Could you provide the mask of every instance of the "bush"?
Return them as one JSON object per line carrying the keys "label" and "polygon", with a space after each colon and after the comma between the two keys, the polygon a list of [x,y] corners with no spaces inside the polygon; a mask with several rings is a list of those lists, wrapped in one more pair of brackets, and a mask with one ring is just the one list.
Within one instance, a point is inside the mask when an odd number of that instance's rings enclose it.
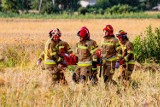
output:
{"label": "bush", "polygon": [[127,5],[123,5],[117,4],[119,5],[116,5],[111,8],[107,8],[106,11],[108,13],[112,13],[110,14],[115,13],[116,13],[120,14],[125,13],[133,12],[137,10],[137,8]]}
{"label": "bush", "polygon": [[1,0],[2,4],[2,10],[6,12],[13,13],[11,12],[18,13],[18,8],[17,4],[18,6],[18,1],[14,0]]}
{"label": "bush", "polygon": [[84,15],[88,12],[87,8],[81,7],[78,9],[79,14],[83,14]]}
{"label": "bush", "polygon": [[156,62],[160,62],[160,54],[159,56],[160,48],[160,28],[157,28],[153,31],[151,26],[147,27],[145,32],[145,36],[142,35],[142,34],[138,36],[137,35],[133,42],[134,44],[135,50],[134,48],[135,52],[135,59],[140,62],[150,62],[151,60]]}
{"label": "bush", "polygon": [[96,8],[92,8],[88,7],[88,11],[86,12],[94,14],[98,14],[98,12]]}
{"label": "bush", "polygon": [[99,14],[103,15],[104,14],[104,10],[103,9],[99,9],[98,12]]}
{"label": "bush", "polygon": [[53,6],[52,2],[47,2],[46,5],[43,6],[42,9],[41,13],[45,13],[50,14],[54,13],[59,14],[60,12],[60,11],[59,7],[55,5]]}

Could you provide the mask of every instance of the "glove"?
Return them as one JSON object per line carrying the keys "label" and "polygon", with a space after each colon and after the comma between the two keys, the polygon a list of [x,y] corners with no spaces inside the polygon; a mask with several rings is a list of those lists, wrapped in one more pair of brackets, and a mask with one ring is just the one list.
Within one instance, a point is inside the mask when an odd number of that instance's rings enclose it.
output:
{"label": "glove", "polygon": [[42,60],[40,59],[39,59],[36,64],[38,67],[40,65]]}
{"label": "glove", "polygon": [[118,61],[117,61],[115,65],[115,68],[119,68],[120,64]]}
{"label": "glove", "polygon": [[120,65],[123,65],[125,61],[123,60],[125,59],[123,59],[119,61]]}

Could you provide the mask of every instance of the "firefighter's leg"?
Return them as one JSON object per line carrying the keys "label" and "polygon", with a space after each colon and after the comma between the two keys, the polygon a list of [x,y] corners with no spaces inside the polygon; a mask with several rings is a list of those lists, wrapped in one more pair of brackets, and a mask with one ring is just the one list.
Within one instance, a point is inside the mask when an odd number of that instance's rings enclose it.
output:
{"label": "firefighter's leg", "polygon": [[91,82],[94,84],[97,84],[98,80],[97,74],[98,74],[97,70],[97,66],[95,65],[96,66],[92,66],[91,78]]}
{"label": "firefighter's leg", "polygon": [[128,64],[127,68],[128,66],[125,76],[125,80],[126,80],[130,81],[131,79],[131,75],[134,69],[134,64]]}
{"label": "firefighter's leg", "polygon": [[60,74],[57,68],[57,65],[45,65],[45,67],[49,72],[49,76],[51,77],[52,81],[52,83],[53,85],[59,82]]}
{"label": "firefighter's leg", "polygon": [[105,65],[103,67],[103,73],[104,83],[107,85],[110,79],[110,74],[109,76],[110,72],[109,74],[111,68],[109,67],[111,66]]}
{"label": "firefighter's leg", "polygon": [[111,69],[109,75],[110,75],[109,78],[110,76],[110,81],[112,84],[117,85],[117,83],[114,79],[113,81],[113,76],[115,72],[115,69],[116,61],[114,61],[110,62],[111,66],[110,64]]}
{"label": "firefighter's leg", "polygon": [[76,83],[78,83],[80,78],[80,67],[77,66],[75,71],[72,76],[72,80]]}
{"label": "firefighter's leg", "polygon": [[[108,78],[108,80],[106,82],[112,82],[112,78],[114,73],[112,72],[114,72],[110,65],[108,65],[106,70]],[[107,84],[108,83],[106,83],[106,84]]]}
{"label": "firefighter's leg", "polygon": [[66,82],[64,71],[66,69],[62,68],[64,69],[60,69],[60,83],[63,84],[67,85],[67,80]]}
{"label": "firefighter's leg", "polygon": [[126,71],[125,65],[120,65],[119,69],[117,70],[119,70],[118,74],[118,78],[119,80],[124,79],[125,75],[125,71]]}
{"label": "firefighter's leg", "polygon": [[86,83],[88,79],[91,75],[91,70],[92,66],[89,66],[85,67],[81,67],[80,77],[80,81],[83,83]]}
{"label": "firefighter's leg", "polygon": [[53,71],[52,72],[52,79],[53,83],[60,83],[60,70],[56,67],[58,66],[55,66]]}

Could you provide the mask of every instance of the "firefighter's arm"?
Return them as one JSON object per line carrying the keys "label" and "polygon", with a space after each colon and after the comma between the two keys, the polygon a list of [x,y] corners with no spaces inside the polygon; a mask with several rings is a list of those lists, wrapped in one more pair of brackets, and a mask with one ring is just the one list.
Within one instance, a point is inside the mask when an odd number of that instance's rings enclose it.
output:
{"label": "firefighter's arm", "polygon": [[44,52],[43,50],[39,56],[38,60],[36,64],[38,67],[41,63],[43,59],[44,61],[44,54],[45,56]]}
{"label": "firefighter's arm", "polygon": [[134,53],[134,47],[132,43],[131,42],[126,46],[127,48],[127,54],[128,55],[124,56],[124,59],[127,63],[129,61],[131,57]]}
{"label": "firefighter's arm", "polygon": [[92,56],[92,60],[95,62],[99,61],[98,60],[96,53],[97,49],[98,51],[98,46],[96,42],[94,41],[92,46],[90,46],[89,50]]}
{"label": "firefighter's arm", "polygon": [[76,47],[75,53],[78,58],[79,51],[78,47],[78,43],[77,42]]}
{"label": "firefighter's arm", "polygon": [[68,54],[72,54],[73,52],[71,48],[67,42],[65,47]]}
{"label": "firefighter's arm", "polygon": [[43,50],[41,53],[42,54],[40,54],[38,59],[42,61],[43,59],[44,61],[44,56],[45,54]]}
{"label": "firefighter's arm", "polygon": [[59,46],[58,43],[55,47],[56,55],[55,57],[57,62],[60,63],[64,62],[63,61],[63,54],[59,53]]}
{"label": "firefighter's arm", "polygon": [[118,62],[121,58],[122,60],[122,49],[119,41],[117,39],[114,44],[115,46],[116,52],[116,56]]}
{"label": "firefighter's arm", "polygon": [[49,52],[51,57],[53,57],[57,58],[58,57],[57,54],[57,50],[55,44],[50,43],[48,47]]}

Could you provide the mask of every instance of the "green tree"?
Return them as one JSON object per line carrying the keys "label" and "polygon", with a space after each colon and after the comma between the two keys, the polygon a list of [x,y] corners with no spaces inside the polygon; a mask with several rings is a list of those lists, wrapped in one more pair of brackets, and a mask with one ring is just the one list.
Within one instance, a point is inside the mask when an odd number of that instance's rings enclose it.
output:
{"label": "green tree", "polygon": [[97,0],[97,2],[95,6],[96,8],[100,8],[105,9],[109,7],[111,7],[111,5],[110,0]]}
{"label": "green tree", "polygon": [[30,8],[31,4],[30,5],[31,1],[29,0],[17,0],[18,4],[18,9],[24,11],[24,9],[27,13]]}
{"label": "green tree", "polygon": [[118,0],[119,4],[127,4],[131,6],[138,6],[139,2],[139,0]]}
{"label": "green tree", "polygon": [[43,14],[46,10],[46,13],[56,13],[54,12],[58,13],[59,10],[73,10],[73,11],[77,10],[79,6],[78,3],[79,0],[54,0],[54,5],[52,0],[42,0],[42,4],[40,5],[40,0],[32,0],[31,3],[31,8],[34,9],[38,10],[39,9],[39,5],[41,7],[41,11]]}
{"label": "green tree", "polygon": [[31,9],[33,9],[38,10],[39,8],[40,0],[31,0]]}
{"label": "green tree", "polygon": [[2,0],[2,7],[3,11],[12,12],[18,12],[18,10],[20,10],[24,11],[24,10],[28,11],[30,8],[30,0]]}
{"label": "green tree", "polygon": [[18,1],[16,0],[2,0],[2,9],[3,11],[12,12],[17,12],[18,14],[18,8],[17,4],[18,6]]}
{"label": "green tree", "polygon": [[58,5],[60,5],[62,10],[70,9],[73,10],[77,10],[79,6],[78,3],[80,0],[55,0],[55,3]]}
{"label": "green tree", "polygon": [[153,7],[158,5],[159,3],[160,5],[160,0],[144,0],[142,3],[141,1],[139,5],[142,7],[144,8],[142,9],[144,9],[147,10],[145,9],[149,10],[153,8]]}
{"label": "green tree", "polygon": [[2,3],[1,0],[0,1],[0,12],[2,8],[2,5],[1,7]]}

